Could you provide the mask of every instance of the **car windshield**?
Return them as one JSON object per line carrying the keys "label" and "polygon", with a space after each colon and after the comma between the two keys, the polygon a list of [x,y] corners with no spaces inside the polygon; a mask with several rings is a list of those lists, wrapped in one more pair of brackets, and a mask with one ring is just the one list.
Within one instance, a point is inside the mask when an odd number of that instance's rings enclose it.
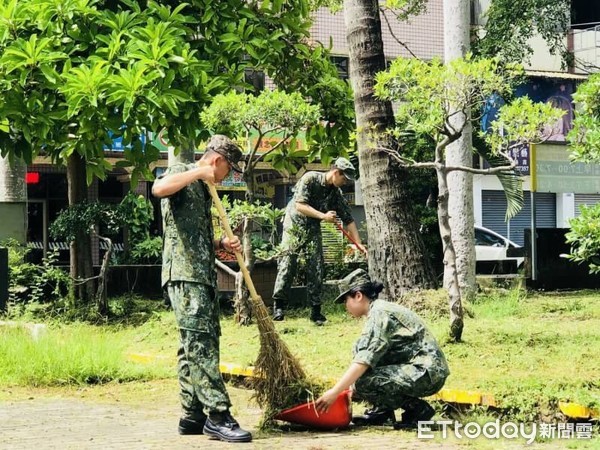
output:
{"label": "car windshield", "polygon": [[486,246],[506,246],[505,241],[499,237],[492,234],[479,229],[475,229],[475,245]]}

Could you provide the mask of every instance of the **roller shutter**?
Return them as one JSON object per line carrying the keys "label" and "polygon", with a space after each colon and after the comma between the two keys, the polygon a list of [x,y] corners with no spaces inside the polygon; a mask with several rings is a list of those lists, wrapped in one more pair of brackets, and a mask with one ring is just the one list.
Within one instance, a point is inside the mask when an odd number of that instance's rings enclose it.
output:
{"label": "roller shutter", "polygon": [[[503,191],[485,190],[482,193],[482,204],[483,226],[492,230],[506,237],[520,245],[524,245],[524,229],[531,227],[531,200],[529,191],[524,191],[524,206],[517,216],[511,219],[509,223],[505,222],[505,217],[507,204],[505,195]],[[556,198],[554,193],[536,193],[536,219],[538,228],[556,228]]]}
{"label": "roller shutter", "polygon": [[600,202],[600,194],[575,194],[575,215],[577,218],[580,214],[580,206],[583,205],[592,206]]}

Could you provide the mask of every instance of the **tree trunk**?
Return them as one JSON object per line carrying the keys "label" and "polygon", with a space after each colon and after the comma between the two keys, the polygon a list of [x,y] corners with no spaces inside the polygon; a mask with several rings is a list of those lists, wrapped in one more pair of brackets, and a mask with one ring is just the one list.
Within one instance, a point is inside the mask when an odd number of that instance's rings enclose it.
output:
{"label": "tree trunk", "polygon": [[[235,317],[240,325],[246,326],[252,324],[252,308],[251,301],[249,297],[249,292],[242,278],[240,283],[236,283]],[[242,243],[244,259],[250,275],[252,274],[255,262],[255,258],[253,252],[251,239],[253,228],[252,220],[245,218],[242,225]],[[254,174],[254,168],[250,160],[244,172],[244,179],[246,183],[246,189],[245,200],[250,204],[254,202],[255,197]]]}
{"label": "tree trunk", "polygon": [[98,236],[99,240],[103,240],[108,244],[107,249],[104,255],[98,279],[98,286],[96,294],[96,303],[98,311],[101,315],[107,315],[109,311],[108,309],[107,286],[107,278],[109,267],[109,263],[113,248],[112,240],[106,237]]}
{"label": "tree trunk", "polygon": [[448,283],[446,286],[448,292],[450,316],[450,325],[449,336],[455,342],[459,342],[462,337],[462,333],[464,325],[463,316],[462,301],[456,262],[456,254],[454,246],[453,232],[450,226],[448,205],[449,203],[449,189],[447,175],[444,164],[443,147],[438,146],[436,149],[436,171],[438,182],[438,222],[443,249],[444,274],[448,276]]}
{"label": "tree trunk", "polygon": [[26,230],[27,232],[27,191],[25,177],[27,167],[23,160],[14,157],[12,161],[7,157],[4,158],[0,157],[0,214],[3,218],[3,223],[0,227],[0,240],[11,238],[15,239],[23,244],[27,241]]}
{"label": "tree trunk", "polygon": [[[458,273],[459,286],[463,299],[471,299],[476,294],[473,198],[473,174],[462,171],[454,171],[447,174],[447,184],[449,192],[448,207],[453,243],[456,253],[456,265]],[[444,0],[444,30],[445,62],[448,63],[454,59],[464,57],[470,49],[470,8],[469,0]],[[461,137],[446,148],[446,165],[463,166],[471,167],[473,159],[470,119],[463,114],[451,114],[451,124],[457,129],[463,128]],[[445,266],[444,279],[444,286],[448,289],[454,275],[448,272],[448,266]]]}
{"label": "tree trunk", "polygon": [[[246,326],[252,324],[252,308],[248,290],[244,282],[243,277],[239,277],[239,282],[236,282],[235,316],[237,320],[238,324]],[[245,218],[242,227],[242,244],[244,259],[249,272],[251,275],[254,267],[254,259],[251,242],[251,230],[252,224],[249,218]]]}
{"label": "tree trunk", "polygon": [[[82,230],[77,233],[74,241],[70,243],[70,273],[75,285],[74,293],[75,299],[80,301],[83,304],[87,304],[93,301],[96,290],[96,283],[95,279],[91,279],[93,276],[93,270],[91,246],[91,237],[89,232]],[[68,157],[67,166],[68,194],[69,206],[73,206],[79,203],[87,201],[86,167],[85,160],[77,153],[75,152]],[[82,280],[88,280],[83,283]]]}
{"label": "tree trunk", "polygon": [[177,155],[174,148],[169,148],[168,153],[168,165],[170,166],[174,164],[179,163],[187,164],[195,162],[195,145],[192,139],[183,143],[179,148]]}
{"label": "tree trunk", "polygon": [[374,76],[386,68],[384,55],[378,2],[374,0],[344,0],[344,11],[351,72],[350,77],[353,84],[357,126],[359,132],[358,141],[360,164],[361,186],[363,192],[369,239],[369,266],[370,276],[384,283],[386,296],[394,300],[408,290],[435,287],[435,277],[419,232],[419,226],[412,208],[412,200],[408,197],[406,188],[408,172],[395,164],[387,153],[377,149],[378,147],[397,148],[397,143],[383,133],[394,125],[394,120],[391,102],[377,100],[373,94]]}

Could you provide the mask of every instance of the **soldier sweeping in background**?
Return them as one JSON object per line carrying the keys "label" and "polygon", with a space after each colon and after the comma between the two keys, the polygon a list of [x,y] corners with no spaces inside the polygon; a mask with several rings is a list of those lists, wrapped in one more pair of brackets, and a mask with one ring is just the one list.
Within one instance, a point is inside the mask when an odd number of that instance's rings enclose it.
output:
{"label": "soldier sweeping in background", "polygon": [[[360,246],[361,240],[349,206],[340,189],[347,181],[356,179],[356,170],[349,160],[339,157],[327,173],[312,171],[305,173],[296,184],[294,195],[287,206],[283,227],[282,243],[288,247],[293,238],[291,232],[292,227],[296,226],[305,232],[303,244],[308,250],[306,266],[307,291],[311,304],[311,321],[320,326],[328,319],[321,313],[321,295],[324,266],[320,221],[335,222],[338,216],[346,226],[350,235]],[[284,312],[288,304],[290,289],[297,270],[297,254],[286,253],[278,262],[278,272],[273,293],[274,307],[273,320],[278,321],[284,320]]]}
{"label": "soldier sweeping in background", "polygon": [[[417,427],[418,421],[431,420],[435,411],[422,397],[433,395],[442,388],[449,374],[449,370],[444,354],[422,320],[415,313],[400,305],[377,298],[384,286],[380,283],[371,281],[366,271],[357,268],[340,282],[340,295],[335,299],[336,303],[344,303],[348,312],[355,317],[367,317],[363,332],[354,347],[354,358],[350,366],[334,387],[323,394],[316,402],[317,411],[326,411],[342,391],[352,386],[354,400],[363,401],[373,406],[360,416],[352,417],[354,425],[382,425],[390,421],[396,429]],[[396,423],[394,411],[400,408],[404,410],[400,421]]]}
{"label": "soldier sweeping in background", "polygon": [[220,334],[219,309],[215,263],[215,250],[240,251],[241,245],[239,238],[214,240],[211,210],[212,201],[208,188],[204,182],[217,183],[222,181],[232,169],[240,171],[238,163],[242,156],[240,149],[227,137],[216,134],[210,141],[202,158],[195,164],[174,164],[153,184],[152,193],[161,199],[164,235],[162,283],[167,290],[176,318],[180,333],[180,347],[178,353],[178,373],[183,414],[179,422],[179,434],[204,434],[228,442],[251,442],[252,435],[241,428],[229,411],[231,403],[219,369],[219,338]]}

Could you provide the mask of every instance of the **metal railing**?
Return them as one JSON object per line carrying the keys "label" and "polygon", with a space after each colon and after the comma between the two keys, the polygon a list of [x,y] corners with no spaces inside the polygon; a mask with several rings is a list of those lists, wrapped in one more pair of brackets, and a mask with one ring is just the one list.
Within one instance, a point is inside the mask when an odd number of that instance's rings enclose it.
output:
{"label": "metal railing", "polygon": [[[62,251],[66,251],[70,249],[68,242],[48,242],[48,249],[52,251],[57,250]],[[27,243],[27,247],[34,249],[44,250],[43,242],[39,241],[32,241]],[[113,243],[113,251],[124,251],[124,243]],[[107,244],[103,241],[99,241],[99,248],[102,250],[107,250]]]}
{"label": "metal railing", "polygon": [[571,34],[573,37],[573,48],[574,52],[584,51],[597,49],[600,45],[600,22],[588,22],[590,23],[572,24],[571,29]]}

